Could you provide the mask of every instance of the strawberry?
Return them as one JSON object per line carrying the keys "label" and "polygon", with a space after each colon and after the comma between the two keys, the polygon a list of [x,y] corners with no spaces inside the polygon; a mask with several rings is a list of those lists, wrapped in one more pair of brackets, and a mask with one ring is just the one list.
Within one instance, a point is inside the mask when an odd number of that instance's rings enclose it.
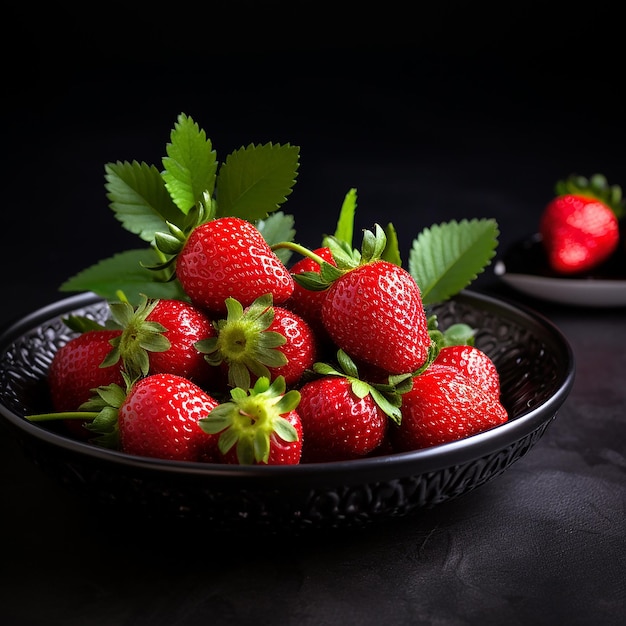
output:
{"label": "strawberry", "polygon": [[120,336],[121,330],[93,329],[84,332],[70,340],[58,349],[53,358],[48,371],[48,382],[52,405],[55,411],[75,411],[80,405],[91,397],[93,388],[112,383],[123,384],[121,369],[121,363],[115,363],[106,367],[101,366],[105,358],[112,348],[110,341]]}
{"label": "strawberry", "polygon": [[196,342],[207,339],[216,335],[212,321],[206,313],[191,303],[173,299],[148,299],[144,296],[138,306],[134,308],[127,302],[118,302],[110,303],[111,319],[106,325],[111,328],[119,329],[122,333],[110,342],[113,347],[104,364],[111,364],[121,359],[125,370],[132,379],[142,375],[161,373],[173,373],[185,377],[202,386],[208,386],[213,380],[215,376],[214,370],[206,362],[203,356],[195,347]]}
{"label": "strawberry", "polygon": [[403,374],[418,370],[427,360],[431,343],[421,292],[414,277],[400,265],[382,258],[386,244],[386,234],[377,223],[374,232],[365,230],[361,251],[348,249],[345,243],[333,237],[325,238],[337,265],[335,266],[314,255],[320,264],[319,276],[314,280],[312,272],[294,275],[294,279],[308,289],[317,283],[317,289],[327,289],[322,305],[322,322],[327,333],[333,343],[356,360],[369,364],[389,374]]}
{"label": "strawberry", "polygon": [[317,355],[317,339],[308,323],[301,317],[294,312],[284,307],[274,307],[274,319],[268,329],[271,332],[276,332],[285,337],[286,341],[279,349],[285,356],[286,364],[269,368],[272,379],[282,376],[288,386],[295,385],[302,377],[306,371],[313,366]]}
{"label": "strawberry", "polygon": [[508,418],[507,412],[500,401],[480,386],[461,376],[451,368],[441,366],[427,369],[419,375],[413,377],[411,390],[403,394],[401,410],[402,418],[399,425],[394,424],[389,433],[389,437],[394,450],[400,452],[426,448],[458,440],[482,432],[506,422]]}
{"label": "strawberry", "polygon": [[327,289],[322,304],[322,322],[331,341],[357,361],[379,368],[384,373],[397,375],[414,372],[427,362],[431,342],[426,315],[419,287],[414,277],[397,263],[384,259],[387,241],[385,231],[376,223],[374,233],[365,229],[361,250],[350,250],[347,243],[335,237],[326,237],[325,241],[331,250],[336,266],[300,246],[289,246],[315,259],[320,265],[319,276],[314,272],[293,273],[294,280],[306,288]]}
{"label": "strawberry", "polygon": [[456,372],[469,381],[479,386],[498,400],[500,396],[500,383],[499,374],[494,363],[485,352],[472,345],[454,345],[442,347],[430,367],[431,369],[439,367],[448,368]]}
{"label": "strawberry", "polygon": [[268,378],[260,377],[252,388],[247,391],[238,387],[231,391],[231,400],[220,404],[211,411],[209,415],[200,419],[199,425],[205,432],[218,437],[218,453],[220,461],[226,464],[253,465],[292,465],[300,462],[302,452],[303,430],[301,420],[296,409],[301,396],[297,390],[286,391],[285,380],[279,375],[271,384]]}
{"label": "strawberry", "polygon": [[[322,319],[322,305],[326,295],[326,289],[309,289],[299,282],[295,281],[294,290],[289,299],[284,303],[285,307],[290,309],[298,314],[307,321],[320,341],[327,335]],[[321,269],[319,263],[313,258],[305,256],[295,263],[290,269],[291,275],[300,275],[310,273],[315,273],[319,275]],[[313,250],[314,253],[332,265],[336,265],[329,247],[321,247]]]}
{"label": "strawberry", "polygon": [[290,272],[267,243],[258,229],[249,221],[235,217],[221,217],[204,222],[193,228],[176,257],[176,275],[187,295],[198,306],[214,314],[226,314],[225,298],[234,298],[247,307],[257,298],[271,292],[275,304],[283,303],[290,297],[294,289],[294,282]]}
{"label": "strawberry", "polygon": [[303,454],[303,462],[317,462],[354,459],[368,455],[384,441],[388,422],[387,417],[370,396],[359,397],[353,392],[351,382],[346,378],[338,378],[329,376],[308,382],[301,389],[301,400],[299,411],[306,436]]}
{"label": "strawberry", "polygon": [[[110,341],[120,336],[119,330],[90,329],[71,339],[57,350],[48,369],[48,385],[53,409],[58,412],[75,411],[92,396],[92,389],[113,383],[123,384],[121,363],[116,363],[103,367],[102,363],[112,348]],[[89,438],[92,434],[84,428],[86,421],[68,419],[63,422],[71,433],[83,439]]]}
{"label": "strawberry", "polygon": [[389,420],[397,420],[401,417],[399,408],[402,390],[400,386],[370,384],[360,379],[355,363],[340,349],[337,353],[338,367],[323,363],[316,363],[313,368],[321,377],[305,383],[300,390],[301,399],[298,408],[305,435],[302,462],[314,462],[348,460],[370,455],[385,441]]}
{"label": "strawberry", "polygon": [[217,440],[199,427],[199,418],[204,418],[218,405],[218,401],[189,379],[172,373],[149,374],[133,380],[122,370],[123,384],[111,383],[94,388],[91,397],[76,410],[30,415],[26,418],[34,422],[58,420],[83,424],[91,442],[101,446],[140,456],[172,460],[202,462],[217,462]]}
{"label": "strawberry", "polygon": [[298,315],[289,309],[272,306],[272,294],[267,294],[258,298],[249,306],[245,308],[234,298],[226,298],[227,317],[216,322],[216,337],[196,342],[196,349],[205,355],[207,362],[214,366],[220,366],[226,371],[229,386],[250,389],[251,382],[262,376],[271,380],[282,375],[287,385],[294,385],[314,362],[316,357],[316,339],[309,325]]}
{"label": "strawberry", "polygon": [[124,452],[141,456],[181,461],[203,461],[212,460],[216,442],[199,427],[199,419],[206,417],[217,404],[216,400],[194,383],[183,377],[169,373],[161,373],[146,376],[133,383],[118,408],[118,423],[120,448]]}
{"label": "strawberry", "polygon": [[546,206],[540,218],[539,230],[549,265],[555,271],[562,274],[574,274],[591,270],[606,261],[617,249],[619,242],[619,226],[618,217],[623,214],[623,202],[620,188],[616,186],[609,187],[604,176],[596,175],[589,180],[579,176],[570,176],[567,180],[558,182],[556,188],[557,195]]}
{"label": "strawberry", "polygon": [[378,258],[349,271],[336,280],[330,287],[323,304],[322,315],[325,328],[336,345],[352,356],[392,374],[399,374],[417,370],[427,359],[430,342],[426,317],[419,288],[414,278],[402,267]]}

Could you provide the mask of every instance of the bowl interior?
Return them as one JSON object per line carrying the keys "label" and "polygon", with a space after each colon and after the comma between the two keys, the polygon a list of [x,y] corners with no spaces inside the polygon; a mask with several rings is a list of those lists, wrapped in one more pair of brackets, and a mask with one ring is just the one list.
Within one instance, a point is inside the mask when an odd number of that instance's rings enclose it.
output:
{"label": "bowl interior", "polygon": [[[500,374],[503,403],[509,412],[511,422],[519,419],[547,403],[561,403],[571,386],[574,370],[573,354],[567,340],[551,323],[534,312],[482,294],[465,291],[452,299],[433,308],[428,313],[436,313],[440,328],[444,329],[454,323],[463,322],[477,329],[476,344],[492,358]],[[86,315],[102,323],[108,315],[107,303],[92,294],[80,294],[34,312],[4,332],[0,339],[0,407],[4,416],[19,426],[33,426],[22,418],[26,414],[51,410],[46,380],[47,371],[56,350],[74,335],[62,321],[67,314]],[[48,423],[35,427],[54,432],[58,425]]]}

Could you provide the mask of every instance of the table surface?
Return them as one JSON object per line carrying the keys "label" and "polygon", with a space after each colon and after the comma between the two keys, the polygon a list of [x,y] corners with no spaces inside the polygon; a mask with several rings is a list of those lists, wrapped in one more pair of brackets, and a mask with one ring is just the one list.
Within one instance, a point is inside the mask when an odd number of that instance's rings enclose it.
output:
{"label": "table surface", "polygon": [[[498,280],[490,266],[471,288],[529,306],[556,324],[571,344],[578,366],[573,390],[537,446],[499,477],[460,498],[407,518],[363,530],[255,540],[237,535],[226,542],[199,530],[129,522],[103,528],[97,513],[35,467],[4,429],[0,429],[0,507],[5,538],[0,566],[0,623],[10,626],[119,626],[219,624],[453,624],[618,624],[625,610],[626,534],[626,308],[573,307],[533,299],[513,291]],[[537,72],[546,57],[528,55],[498,63],[479,57],[441,56],[426,64],[422,48],[418,54],[406,52],[293,53],[281,81],[269,88],[267,70],[288,56],[276,50],[256,57],[257,79],[240,82],[235,67],[250,72],[250,55],[213,76],[213,90],[189,80],[176,92],[154,94],[154,83],[169,67],[146,70],[138,80],[136,68],[115,67],[124,102],[117,101],[108,76],[78,67],[50,79],[56,59],[39,58],[41,75],[48,78],[47,107],[33,101],[34,88],[17,97],[23,114],[8,131],[14,160],[4,234],[10,294],[0,309],[1,325],[62,297],[57,288],[64,279],[131,243],[110,214],[104,192],[103,164],[117,159],[158,163],[178,112],[187,112],[208,132],[221,159],[233,149],[251,142],[289,142],[301,146],[301,173],[287,205],[296,216],[298,235],[305,245],[316,243],[320,232],[331,230],[345,192],[356,186],[359,196],[358,216],[364,228],[379,220],[393,220],[405,251],[422,227],[451,219],[494,217],[501,228],[499,253],[537,228],[537,219],[557,180],[574,172],[589,175],[599,171],[625,186],[623,104],[600,105],[592,98],[574,105],[551,89],[551,71]],[[11,237],[23,233],[25,223],[31,224],[27,238]]]}

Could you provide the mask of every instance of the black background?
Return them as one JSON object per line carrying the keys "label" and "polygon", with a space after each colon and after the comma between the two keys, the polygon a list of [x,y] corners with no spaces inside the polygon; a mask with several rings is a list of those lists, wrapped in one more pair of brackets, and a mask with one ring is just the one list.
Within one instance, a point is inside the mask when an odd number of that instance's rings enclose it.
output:
{"label": "black background", "polygon": [[[488,7],[468,2],[419,3],[411,7],[391,2],[368,12],[357,3],[232,2],[222,5],[180,6],[162,10],[139,3],[111,3],[83,11],[57,5],[9,10],[5,28],[17,37],[5,41],[5,111],[4,258],[10,260],[5,275],[11,296],[23,302],[22,312],[59,298],[58,287],[69,276],[114,252],[141,244],[113,218],[104,191],[104,164],[113,161],[136,160],[159,166],[178,113],[188,113],[207,133],[222,162],[231,151],[250,143],[290,143],[301,147],[301,164],[297,184],[283,209],[296,217],[297,240],[306,245],[317,245],[321,234],[332,230],[345,192],[355,186],[359,202],[357,228],[370,228],[375,221],[395,223],[405,259],[413,239],[423,227],[450,219],[499,216],[501,251],[518,237],[535,231],[539,213],[550,198],[556,181],[570,174],[604,173],[611,183],[624,184],[623,49],[617,16],[597,3],[583,11],[537,2]],[[476,286],[489,279],[489,269]]]}

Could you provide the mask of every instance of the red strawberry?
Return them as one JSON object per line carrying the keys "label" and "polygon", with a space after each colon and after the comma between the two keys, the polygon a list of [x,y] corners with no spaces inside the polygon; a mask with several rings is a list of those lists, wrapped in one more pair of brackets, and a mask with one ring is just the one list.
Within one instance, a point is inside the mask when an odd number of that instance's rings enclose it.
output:
{"label": "red strawberry", "polygon": [[113,383],[120,385],[124,383],[121,371],[121,363],[115,363],[107,367],[100,367],[106,356],[112,349],[110,341],[120,336],[121,331],[117,330],[94,329],[86,331],[72,339],[58,349],[53,358],[48,371],[48,381],[52,405],[55,411],[75,411],[92,396],[92,389]]}
{"label": "red strawberry", "polygon": [[216,440],[201,429],[199,425],[199,420],[206,417],[218,402],[194,383],[183,377],[168,373],[148,375],[134,383],[119,406],[118,413],[119,438],[121,450],[130,454],[164,459],[184,461],[214,461]]}
{"label": "red strawberry", "polygon": [[272,380],[278,376],[283,376],[288,386],[296,384],[307,370],[313,366],[317,355],[317,341],[312,329],[304,319],[289,309],[282,307],[274,307],[274,320],[267,330],[279,333],[286,338],[286,343],[279,348],[286,358],[286,364],[269,368]]}
{"label": "red strawberry", "polygon": [[426,317],[419,288],[414,278],[404,268],[379,258],[359,266],[345,273],[331,285],[324,301],[322,312],[325,328],[335,344],[353,357],[393,374],[400,374],[417,370],[427,359],[430,342]]}
{"label": "red strawberry", "polygon": [[305,383],[300,390],[301,397],[298,409],[304,429],[303,462],[333,461],[360,458],[371,454],[385,441],[389,419],[399,420],[402,388],[398,386],[369,384],[360,379],[355,364],[341,349],[337,353],[339,368],[323,363],[316,363],[314,369],[322,377]]}
{"label": "red strawberry", "polygon": [[[322,321],[328,335],[333,343],[357,361],[368,364],[389,374],[402,374],[417,371],[427,360],[431,343],[427,321],[419,287],[411,274],[400,266],[382,258],[387,242],[385,232],[377,223],[374,232],[365,230],[361,251],[348,249],[344,242],[332,237],[325,238],[337,264],[336,266],[321,260],[319,277],[313,280],[311,272],[307,277],[305,286],[310,283],[327,289],[322,305]],[[294,275],[299,281],[299,275]]]}
{"label": "red strawberry", "polygon": [[196,343],[196,349],[204,354],[207,361],[213,366],[220,366],[227,374],[229,386],[248,389],[257,378],[263,376],[271,380],[279,376],[283,377],[287,385],[294,385],[307,369],[313,366],[316,356],[316,339],[310,327],[299,315],[285,308],[272,306],[272,294],[266,294],[245,308],[234,298],[227,298],[228,318],[216,321],[216,337]]}
{"label": "red strawberry", "polygon": [[229,297],[235,298],[244,306],[251,304],[255,299],[270,292],[276,305],[290,298],[294,288],[293,278],[286,267],[266,242],[259,230],[251,222],[235,217],[220,217],[198,225],[191,232],[176,258],[176,274],[185,292],[196,305],[213,313],[224,314],[226,310],[225,300]]}
{"label": "red strawberry", "polygon": [[623,209],[620,187],[609,187],[604,177],[599,174],[589,180],[582,177],[573,176],[565,181],[558,181],[556,189],[558,194],[546,207],[541,215],[539,229],[545,251],[550,265],[557,273],[572,274],[591,270],[608,259],[617,249],[619,241],[619,228],[618,217]]}
{"label": "red strawberry", "polygon": [[399,425],[394,425],[390,428],[389,437],[394,449],[400,452],[415,450],[455,441],[482,432],[506,422],[508,418],[506,410],[498,400],[479,386],[459,376],[457,372],[441,367],[434,367],[413,378],[413,387],[402,396],[402,419]]}
{"label": "red strawberry", "polygon": [[[322,320],[322,306],[327,290],[323,289],[309,289],[295,280],[294,290],[290,298],[284,303],[285,307],[291,309],[307,321],[320,341],[327,333]],[[311,257],[303,257],[292,266],[290,270],[293,276],[309,273],[320,273],[320,264]],[[314,253],[332,265],[336,265],[330,249],[326,246],[312,250]]]}
{"label": "red strawberry", "polygon": [[457,372],[469,381],[479,386],[495,398],[500,399],[500,385],[499,374],[493,361],[481,350],[474,346],[468,345],[455,345],[442,347],[430,368],[443,367],[449,368]]}
{"label": "red strawberry", "polygon": [[378,447],[384,440],[388,422],[387,417],[369,394],[362,398],[353,393],[351,382],[345,378],[329,376],[306,383],[301,389],[301,401],[298,409],[306,436],[303,453],[303,462],[315,462],[353,459],[366,456]]}
{"label": "red strawberry", "polygon": [[111,342],[115,349],[109,355],[105,363],[110,364],[121,358],[125,370],[132,379],[142,375],[161,373],[174,373],[189,379],[202,386],[208,386],[215,377],[214,369],[208,365],[203,356],[195,347],[196,342],[216,336],[216,331],[211,320],[205,312],[190,303],[178,300],[166,299],[158,299],[148,300],[145,296],[135,309],[127,302],[110,303],[112,320],[108,322],[108,327],[116,327],[122,331],[119,337]]}
{"label": "red strawberry", "polygon": [[212,435],[218,435],[218,453],[222,463],[245,465],[290,465],[299,463],[302,451],[303,432],[300,417],[296,410],[300,397],[299,392],[294,390],[287,392],[284,379],[280,375],[272,383],[265,377],[259,378],[252,389],[246,391],[238,387],[231,391],[231,400],[221,404],[199,422],[201,429]]}

